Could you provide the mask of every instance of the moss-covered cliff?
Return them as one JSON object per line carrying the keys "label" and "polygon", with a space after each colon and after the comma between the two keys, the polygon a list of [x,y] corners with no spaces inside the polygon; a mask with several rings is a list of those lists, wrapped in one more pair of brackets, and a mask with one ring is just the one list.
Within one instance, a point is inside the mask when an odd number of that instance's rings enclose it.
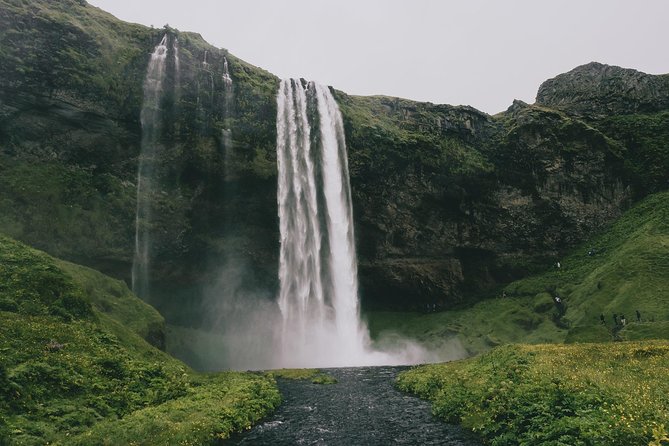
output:
{"label": "moss-covered cliff", "polygon": [[[276,287],[278,224],[276,215],[275,98],[278,81],[274,76],[204,42],[199,35],[124,23],[83,1],[0,0],[0,53],[0,230],[51,253],[95,268],[129,281],[134,245],[136,175],[141,142],[140,114],[144,76],[151,51],[166,33],[170,43],[165,94],[161,104],[164,131],[152,223],[154,303],[175,322],[183,323],[202,317],[197,302],[204,288],[232,258],[246,266],[239,288],[261,289],[271,296]],[[669,155],[667,76],[653,76],[593,63],[547,82],[540,90],[536,105],[515,102],[508,111],[494,117],[468,107],[453,107],[385,97],[357,97],[334,91],[344,117],[348,145],[363,302],[370,307],[405,308],[435,303],[448,307],[466,304],[509,281],[549,266],[571,247],[619,216],[631,203],[650,192],[666,189]],[[225,95],[224,57],[228,59],[233,88],[232,100]]]}

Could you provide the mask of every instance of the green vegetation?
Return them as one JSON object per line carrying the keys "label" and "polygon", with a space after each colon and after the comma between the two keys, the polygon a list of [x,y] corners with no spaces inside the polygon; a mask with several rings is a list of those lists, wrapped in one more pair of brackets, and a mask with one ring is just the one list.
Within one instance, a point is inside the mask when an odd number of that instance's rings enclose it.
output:
{"label": "green vegetation", "polygon": [[328,374],[317,369],[279,369],[268,371],[266,374],[274,378],[280,378],[298,380],[309,380],[315,384],[336,384],[337,382],[336,378]]}
{"label": "green vegetation", "polygon": [[54,259],[57,266],[65,273],[71,277],[84,292],[99,316],[99,320],[106,328],[115,333],[120,338],[123,334],[114,328],[120,323],[124,330],[130,330],[154,346],[163,349],[165,342],[165,325],[163,317],[152,307],[139,299],[132,293],[123,281],[112,279],[95,270],[58,259]]}
{"label": "green vegetation", "polygon": [[176,398],[159,405],[138,410],[120,420],[105,421],[94,425],[92,429],[75,438],[73,444],[85,445],[96,444],[124,444],[155,445],[162,444],[195,445],[218,444],[232,433],[247,430],[264,415],[274,409],[280,401],[280,395],[273,381],[263,376],[236,372],[227,372],[209,376],[197,376],[190,379],[187,396]]}
{"label": "green vegetation", "polygon": [[669,380],[666,372],[669,367],[669,344],[665,341],[648,341],[635,343],[560,345],[519,345],[500,347],[478,357],[446,364],[423,366],[401,373],[396,384],[402,389],[432,400],[434,413],[448,422],[459,423],[479,434],[486,441],[493,446],[530,445],[608,446],[613,445],[637,446],[661,443],[669,423]]}
{"label": "green vegetation", "polygon": [[261,375],[229,373],[208,376],[195,374],[183,364],[145,342],[141,336],[151,338],[162,334],[163,320],[154,310],[132,296],[123,283],[106,277],[92,270],[57,260],[4,236],[0,236],[0,385],[0,437],[14,444],[155,444],[208,444],[247,428],[279,403],[280,396],[272,379]]}
{"label": "green vegetation", "polygon": [[669,335],[659,322],[669,320],[669,309],[666,298],[669,288],[669,192],[661,192],[650,196],[626,213],[602,234],[574,250],[572,254],[561,260],[561,269],[552,268],[549,272],[512,283],[505,288],[508,295],[539,298],[547,293],[559,293],[566,305],[564,321],[571,331],[598,327],[600,314],[604,314],[607,326],[613,326],[613,314],[624,314],[628,322],[635,322],[619,333],[624,340],[628,332],[636,331],[636,310],[640,310],[645,331],[653,338],[665,338]]}
{"label": "green vegetation", "polygon": [[629,176],[639,191],[648,192],[654,192],[666,188],[669,177],[669,112],[666,111],[652,114],[639,114],[611,116],[592,124],[601,129],[607,134],[623,143],[627,149],[625,156],[626,166]]}
{"label": "green vegetation", "polygon": [[366,316],[372,338],[378,340],[388,333],[397,334],[416,340],[425,345],[438,348],[445,343],[455,341],[462,345],[468,355],[480,353],[502,344],[519,342],[532,343],[560,342],[566,335],[566,330],[555,324],[553,320],[554,308],[550,298],[546,295],[535,297],[511,297],[504,299],[491,299],[482,301],[469,308],[432,313],[368,312]]}
{"label": "green vegetation", "polygon": [[428,103],[419,103],[403,99],[381,96],[363,97],[346,95],[340,92],[335,93],[342,112],[347,130],[347,142],[351,156],[350,168],[352,179],[357,177],[397,175],[406,170],[417,172],[443,180],[471,176],[484,175],[493,171],[494,167],[480,149],[463,138],[458,129],[444,135],[440,122],[451,118],[458,127],[467,127],[474,119],[488,123],[488,118],[483,113],[464,107],[438,106]]}
{"label": "green vegetation", "polygon": [[51,162],[43,162],[32,159],[10,158],[0,153],[0,230],[13,238],[31,241],[34,246],[44,249],[48,248],[52,254],[70,259],[89,259],[104,256],[107,261],[124,260],[132,240],[136,190],[133,184],[123,183],[115,176],[108,174],[96,174],[93,170]]}
{"label": "green vegetation", "polygon": [[79,0],[65,0],[57,2],[42,0],[2,0],[0,11],[1,36],[5,44],[0,51],[0,57],[4,62],[0,68],[0,80],[14,87],[32,87],[34,92],[64,99],[100,111],[123,110],[126,114],[131,106],[137,106],[142,96],[141,83],[131,82],[137,78],[141,79],[145,62],[145,54],[140,46],[154,31],[142,26],[121,22],[108,13]]}
{"label": "green vegetation", "polygon": [[[509,343],[584,342],[613,340],[668,339],[669,307],[666,297],[669,292],[669,191],[651,195],[626,213],[609,228],[562,259],[560,270],[551,265],[547,272],[511,283],[494,298],[480,302],[469,308],[429,314],[377,312],[367,314],[372,335],[376,339],[386,330],[391,330],[429,344],[437,344],[445,339],[458,338],[470,353],[479,353],[497,345]],[[613,326],[613,313],[625,315],[628,324],[623,328]],[[566,311],[562,314],[552,300],[556,293],[561,297]],[[636,320],[636,310],[641,313],[641,323]],[[605,315],[605,326],[600,323],[600,314]],[[591,248],[595,251],[593,255],[587,255]]]}

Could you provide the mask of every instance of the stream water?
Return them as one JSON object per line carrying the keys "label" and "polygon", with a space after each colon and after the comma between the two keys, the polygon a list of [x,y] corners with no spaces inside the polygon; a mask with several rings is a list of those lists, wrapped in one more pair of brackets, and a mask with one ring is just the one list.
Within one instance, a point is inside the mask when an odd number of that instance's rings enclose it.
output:
{"label": "stream water", "polygon": [[449,425],[434,417],[430,410],[430,403],[396,390],[393,384],[398,373],[407,367],[362,367],[323,370],[338,380],[337,384],[327,385],[314,384],[309,381],[277,380],[283,397],[283,402],[273,415],[247,432],[231,439],[229,445],[339,445],[343,446],[392,445],[429,445],[474,446],[480,445],[476,438],[456,426]]}

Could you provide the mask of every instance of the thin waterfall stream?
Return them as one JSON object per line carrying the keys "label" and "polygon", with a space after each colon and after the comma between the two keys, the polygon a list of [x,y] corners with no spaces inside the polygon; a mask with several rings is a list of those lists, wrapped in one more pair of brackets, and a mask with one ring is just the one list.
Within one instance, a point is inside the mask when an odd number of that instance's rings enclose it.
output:
{"label": "thin waterfall stream", "polygon": [[152,53],[148,66],[143,88],[144,96],[140,118],[142,130],[141,151],[139,158],[137,180],[135,242],[135,250],[132,271],[132,289],[135,294],[145,299],[149,296],[150,269],[151,255],[150,223],[152,211],[151,200],[154,189],[154,175],[156,159],[161,131],[161,103],[166,75],[166,67],[168,34],[165,34]]}
{"label": "thin waterfall stream", "polygon": [[165,96],[168,77],[168,56],[171,51],[174,63],[173,78],[174,97],[179,98],[180,68],[178,42],[177,38],[166,33],[155,47],[150,57],[143,86],[143,99],[140,120],[142,132],[137,177],[135,234],[135,249],[131,275],[132,291],[144,300],[151,301],[151,272],[153,252],[151,230],[154,208],[154,196],[158,190],[159,158],[164,149],[164,134],[162,102]]}

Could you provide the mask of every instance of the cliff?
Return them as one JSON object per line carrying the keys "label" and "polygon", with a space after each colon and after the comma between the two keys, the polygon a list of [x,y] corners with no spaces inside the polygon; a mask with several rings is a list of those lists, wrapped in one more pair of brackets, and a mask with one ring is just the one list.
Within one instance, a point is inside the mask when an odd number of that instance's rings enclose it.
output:
{"label": "cliff", "polygon": [[[164,136],[152,226],[154,303],[170,321],[187,324],[201,319],[206,310],[199,307],[203,289],[233,262],[242,267],[235,288],[273,296],[277,286],[278,227],[276,203],[275,100],[278,78],[204,42],[199,35],[124,23],[83,1],[0,0],[0,52],[0,231],[60,257],[96,268],[129,282],[134,246],[137,168],[141,139],[140,115],[144,75],[151,51],[166,33],[172,46],[168,59],[167,94],[162,104]],[[334,91],[344,117],[349,156],[363,305],[380,308],[418,308],[435,302],[446,308],[469,304],[510,281],[549,267],[573,246],[607,225],[639,198],[666,188],[669,169],[669,97],[666,76],[655,76],[592,63],[544,83],[533,106],[516,101],[507,111],[493,117],[469,107],[453,107],[386,97],[357,97]],[[224,103],[224,56],[234,85],[231,104]],[[232,145],[227,148],[224,131],[229,128]],[[178,71],[173,48],[177,41],[179,56]]]}

